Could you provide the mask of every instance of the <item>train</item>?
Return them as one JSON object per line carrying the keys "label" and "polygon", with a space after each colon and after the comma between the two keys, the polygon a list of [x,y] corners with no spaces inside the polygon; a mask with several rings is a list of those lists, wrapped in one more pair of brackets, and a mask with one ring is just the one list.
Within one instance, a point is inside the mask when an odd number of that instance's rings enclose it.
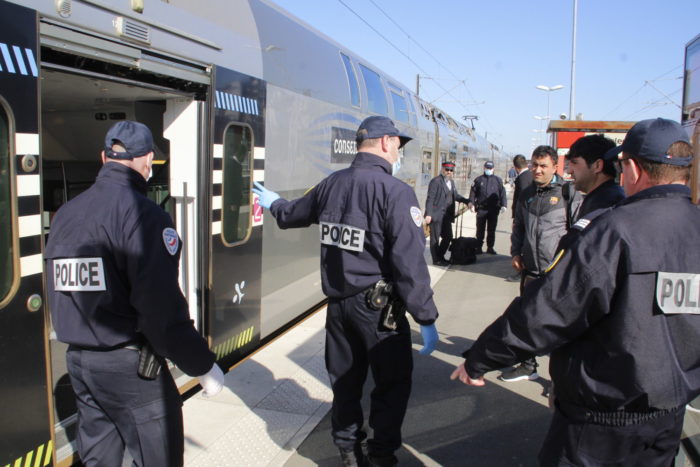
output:
{"label": "train", "polygon": [[[325,300],[320,287],[317,228],[281,232],[251,192],[253,180],[264,184],[290,199],[299,196],[331,172],[348,166],[355,152],[354,132],[367,115],[388,115],[402,131],[415,139],[402,150],[402,169],[397,176],[413,187],[423,204],[430,179],[438,174],[441,161],[455,161],[457,189],[465,195],[486,160],[494,161],[503,177],[510,163],[500,149],[381,70],[266,0],[0,0],[0,284],[0,371],[3,376],[0,430],[0,465],[70,465],[75,459],[76,408],[65,366],[65,345],[55,339],[46,302],[43,250],[55,211],[92,184],[101,165],[99,157],[106,130],[118,120],[137,120],[151,127],[155,140],[155,163],[147,195],[170,213],[183,242],[179,282],[189,304],[191,318],[226,369],[244,358]],[[195,383],[173,367],[178,385],[183,391]]]}

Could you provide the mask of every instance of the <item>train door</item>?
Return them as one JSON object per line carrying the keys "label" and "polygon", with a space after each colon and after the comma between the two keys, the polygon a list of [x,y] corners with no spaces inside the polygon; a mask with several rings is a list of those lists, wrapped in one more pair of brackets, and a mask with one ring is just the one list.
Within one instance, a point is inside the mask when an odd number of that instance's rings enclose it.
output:
{"label": "train door", "polygon": [[44,466],[51,464],[53,452],[47,369],[47,350],[46,345],[47,321],[43,304],[41,200],[39,141],[37,34],[37,13],[30,9],[0,1],[0,331],[0,371],[3,381],[0,399],[0,465]]}
{"label": "train door", "polygon": [[208,279],[208,296],[207,333],[210,339],[210,346],[225,365],[248,353],[260,340],[261,279],[262,271],[262,211],[251,191],[253,181],[264,182],[265,115],[266,89],[264,81],[221,67],[215,67],[215,86],[211,98],[213,110],[211,176],[212,190],[210,203],[212,211]]}

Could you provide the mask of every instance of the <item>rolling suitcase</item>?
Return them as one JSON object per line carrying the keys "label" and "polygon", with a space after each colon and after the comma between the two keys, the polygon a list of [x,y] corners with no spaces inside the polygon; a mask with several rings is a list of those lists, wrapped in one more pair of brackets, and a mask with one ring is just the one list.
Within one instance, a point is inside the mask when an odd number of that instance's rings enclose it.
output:
{"label": "rolling suitcase", "polygon": [[451,264],[460,265],[473,264],[476,260],[477,256],[477,252],[480,247],[479,241],[473,237],[462,237],[462,232],[463,216],[467,209],[463,209],[457,216],[457,233],[458,237],[453,239],[450,246],[451,255],[450,260]]}

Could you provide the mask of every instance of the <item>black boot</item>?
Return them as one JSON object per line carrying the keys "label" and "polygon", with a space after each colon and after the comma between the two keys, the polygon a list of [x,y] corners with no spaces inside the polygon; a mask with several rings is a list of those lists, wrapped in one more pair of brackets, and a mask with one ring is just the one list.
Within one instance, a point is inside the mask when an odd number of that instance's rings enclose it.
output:
{"label": "black boot", "polygon": [[344,467],[367,467],[367,459],[364,453],[360,444],[358,443],[353,450],[346,450],[340,449],[341,460]]}
{"label": "black boot", "polygon": [[377,455],[369,454],[367,458],[368,466],[375,467],[393,467],[398,464],[398,460],[393,454],[385,455]]}

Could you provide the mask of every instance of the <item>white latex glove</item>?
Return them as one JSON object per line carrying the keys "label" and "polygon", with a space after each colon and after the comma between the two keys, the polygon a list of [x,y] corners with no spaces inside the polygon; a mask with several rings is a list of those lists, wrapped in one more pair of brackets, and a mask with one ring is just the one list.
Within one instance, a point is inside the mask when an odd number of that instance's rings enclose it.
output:
{"label": "white latex glove", "polygon": [[215,362],[211,369],[205,374],[198,377],[199,382],[203,389],[202,394],[206,397],[212,397],[219,393],[222,390],[224,382],[224,375],[220,367]]}
{"label": "white latex glove", "polygon": [[474,204],[471,204],[470,206],[470,210],[472,213],[476,212],[476,209]]}
{"label": "white latex glove", "polygon": [[506,211],[506,207],[501,207],[500,210],[501,214],[502,213]]}

